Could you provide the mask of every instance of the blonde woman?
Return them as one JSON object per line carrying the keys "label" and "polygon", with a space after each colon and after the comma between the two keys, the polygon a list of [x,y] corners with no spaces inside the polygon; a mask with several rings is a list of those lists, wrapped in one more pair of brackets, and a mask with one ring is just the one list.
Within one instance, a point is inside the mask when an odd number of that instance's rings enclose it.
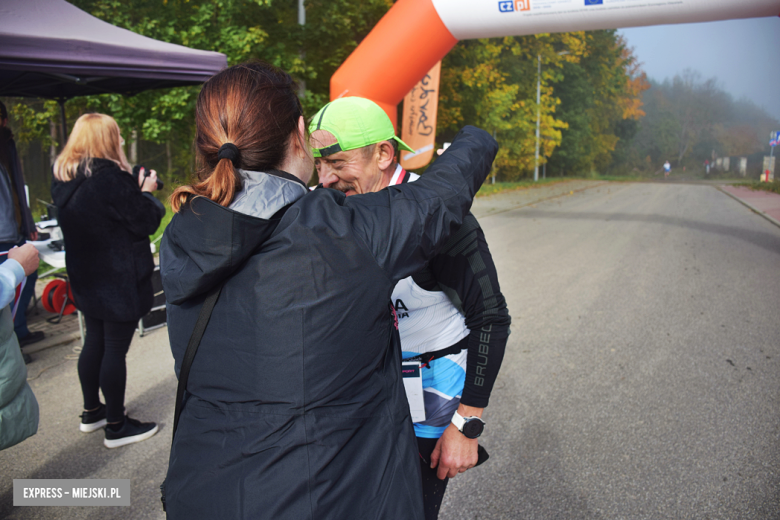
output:
{"label": "blonde woman", "polygon": [[[67,143],[53,167],[52,198],[58,209],[58,218],[65,244],[67,270],[76,305],[84,315],[87,329],[84,347],[79,357],[78,368],[84,403],[80,431],[89,433],[106,426],[104,446],[113,448],[147,439],[157,432],[156,423],[142,423],[125,415],[124,400],[126,377],[125,358],[138,320],[151,309],[153,298],[151,279],[154,263],[149,244],[149,235],[156,231],[166,209],[151,193],[157,188],[156,171],[135,181],[122,148],[123,143],[118,125],[112,117],[102,114],[92,113],[81,116],[76,122]],[[105,405],[99,400],[99,389],[104,393]]]}

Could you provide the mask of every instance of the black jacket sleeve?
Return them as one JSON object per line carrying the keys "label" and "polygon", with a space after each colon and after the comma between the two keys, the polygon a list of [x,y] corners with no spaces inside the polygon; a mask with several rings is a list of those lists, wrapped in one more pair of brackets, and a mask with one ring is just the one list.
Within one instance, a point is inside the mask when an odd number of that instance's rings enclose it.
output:
{"label": "black jacket sleeve", "polygon": [[156,231],[165,213],[165,206],[150,193],[144,192],[137,186],[134,178],[125,172],[118,170],[110,173],[115,175],[116,192],[112,194],[111,203],[115,218],[119,221],[135,235],[139,237],[147,237]]}
{"label": "black jacket sleeve", "polygon": [[379,265],[394,283],[420,270],[439,250],[453,231],[461,225],[477,191],[487,176],[498,148],[496,141],[486,132],[475,127],[467,126],[459,132],[446,152],[430,167],[422,178],[414,183],[392,186],[375,193],[347,197],[343,205],[352,211],[352,226],[358,236],[362,238]]}
{"label": "black jacket sleeve", "polygon": [[444,290],[454,305],[465,315],[465,322],[469,330],[466,375],[461,401],[464,405],[485,408],[488,404],[490,395],[502,362],[509,333],[510,319],[505,299],[500,290],[496,269],[483,232],[475,217],[469,213],[460,229],[452,236],[438,255],[431,260],[428,268],[413,277],[416,283],[425,290]]}

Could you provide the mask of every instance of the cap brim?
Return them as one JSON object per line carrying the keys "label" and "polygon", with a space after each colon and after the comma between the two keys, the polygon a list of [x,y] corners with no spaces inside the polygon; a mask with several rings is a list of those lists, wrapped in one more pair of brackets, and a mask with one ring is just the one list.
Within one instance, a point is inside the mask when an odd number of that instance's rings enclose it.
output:
{"label": "cap brim", "polygon": [[415,150],[408,145],[399,138],[396,135],[394,138],[398,144],[400,149],[406,151],[415,152]]}

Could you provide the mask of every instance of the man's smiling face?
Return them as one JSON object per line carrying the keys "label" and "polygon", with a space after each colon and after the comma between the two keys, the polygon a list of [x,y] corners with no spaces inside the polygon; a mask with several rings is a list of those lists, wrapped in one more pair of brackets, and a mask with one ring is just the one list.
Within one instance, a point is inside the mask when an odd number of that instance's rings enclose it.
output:
{"label": "man's smiling face", "polygon": [[[320,182],[325,187],[339,190],[349,195],[368,193],[378,191],[383,188],[383,173],[379,166],[378,158],[373,151],[377,145],[369,145],[370,149],[360,148],[346,151],[342,151],[323,157],[315,157],[315,166],[317,170]],[[311,148],[322,148],[330,146],[338,142],[334,135],[324,130],[316,130],[310,135]]]}

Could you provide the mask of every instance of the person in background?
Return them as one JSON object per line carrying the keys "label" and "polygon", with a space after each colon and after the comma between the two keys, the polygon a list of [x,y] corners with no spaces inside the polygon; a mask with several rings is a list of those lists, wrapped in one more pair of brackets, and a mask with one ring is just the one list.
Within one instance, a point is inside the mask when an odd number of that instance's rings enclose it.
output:
{"label": "person in background", "polygon": [[[421,362],[425,418],[414,423],[420,457],[425,514],[426,520],[436,520],[449,479],[474,466],[478,460],[478,438],[484,426],[482,417],[501,365],[509,332],[510,320],[505,300],[500,290],[496,269],[483,232],[475,217],[469,213],[460,228],[425,268],[399,282],[393,290],[392,299],[398,317],[403,359]],[[322,187],[344,191],[348,196],[379,191],[390,186],[400,186],[420,179],[418,175],[405,171],[396,160],[397,148],[412,150],[396,136],[387,114],[373,101],[356,97],[346,97],[331,102],[312,118],[310,128],[315,164]]]}
{"label": "person in background", "polygon": [[[157,189],[156,171],[147,176],[141,175],[135,181],[123,150],[120,131],[114,119],[104,114],[90,113],[81,116],[76,122],[65,146],[53,168],[54,178],[51,190],[64,240],[67,271],[76,306],[83,314],[86,326],[85,343],[78,361],[78,371],[84,402],[80,431],[90,433],[105,426],[104,446],[114,448],[147,439],[157,432],[156,423],[142,423],[125,415],[126,355],[139,319],[150,311],[153,302],[152,275],[155,266],[148,238],[159,226],[166,209],[151,193]],[[99,389],[104,395],[105,405],[99,400]]]}
{"label": "person in background", "polygon": [[[12,133],[8,125],[8,113],[5,105],[0,101],[0,251],[5,251],[15,246],[21,246],[28,240],[37,240],[38,236],[25,191],[25,181]],[[22,292],[17,313],[14,319],[14,329],[21,347],[41,341],[45,334],[41,331],[31,332],[27,326],[26,310],[33,295],[37,276],[37,270],[29,275]],[[25,355],[25,362],[29,362],[29,356]],[[5,260],[1,257],[0,262]]]}
{"label": "person in background", "polygon": [[37,270],[39,262],[37,249],[29,243],[20,247],[14,247],[2,255],[8,259],[0,267],[0,450],[13,446],[38,432],[39,410],[37,401],[27,381],[27,372],[14,331],[11,302],[15,299],[16,289],[26,277]]}

